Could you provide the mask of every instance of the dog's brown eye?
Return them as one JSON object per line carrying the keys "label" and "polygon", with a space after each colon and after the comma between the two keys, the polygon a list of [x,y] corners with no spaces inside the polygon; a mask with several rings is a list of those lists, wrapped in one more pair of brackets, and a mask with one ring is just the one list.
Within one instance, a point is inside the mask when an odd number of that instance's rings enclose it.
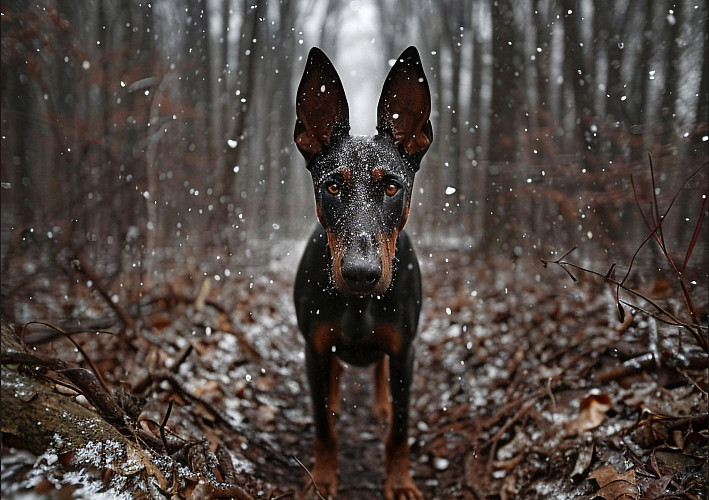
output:
{"label": "dog's brown eye", "polygon": [[330,194],[335,195],[339,195],[340,191],[340,188],[338,184],[334,183],[327,185],[327,189]]}
{"label": "dog's brown eye", "polygon": [[398,185],[392,182],[391,182],[386,185],[385,192],[387,196],[393,196],[397,193],[399,189]]}

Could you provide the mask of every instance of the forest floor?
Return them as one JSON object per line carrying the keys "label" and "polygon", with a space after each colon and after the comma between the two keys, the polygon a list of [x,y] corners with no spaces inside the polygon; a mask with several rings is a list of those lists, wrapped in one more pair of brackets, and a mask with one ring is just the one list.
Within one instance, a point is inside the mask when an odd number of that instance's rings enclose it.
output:
{"label": "forest floor", "polygon": [[[426,499],[497,498],[602,499],[708,498],[707,357],[687,330],[655,320],[640,309],[651,310],[649,303],[629,297],[638,307],[624,306],[625,318],[621,323],[613,289],[593,274],[575,271],[576,283],[560,268],[529,258],[477,257],[469,252],[419,249],[425,296],[417,350],[410,419],[411,473]],[[34,455],[22,449],[22,436],[10,430],[3,414],[2,498],[205,498],[210,497],[299,498],[312,458],[313,427],[304,369],[303,342],[296,328],[291,293],[298,252],[281,242],[237,264],[206,288],[201,274],[178,265],[165,281],[148,288],[139,303],[115,302],[134,324],[123,329],[115,308],[104,301],[125,283],[118,278],[87,288],[64,276],[28,280],[8,273],[3,279],[3,311],[16,321],[41,320],[67,330],[112,331],[72,335],[84,354],[46,325],[30,324],[22,332],[26,343],[43,341],[28,352],[89,369],[91,361],[128,419],[113,424],[152,460],[129,473],[115,469],[108,441],[97,448],[68,449],[56,435],[48,451]],[[348,366],[344,372],[341,414],[336,418],[340,448],[340,499],[380,499],[384,477],[383,442],[387,430],[371,414],[372,371]],[[631,284],[666,308],[685,318],[680,292],[670,277],[647,275]],[[105,416],[111,412],[101,403],[90,405],[85,382],[67,383],[63,371],[48,362],[30,374]],[[700,275],[693,296],[700,320],[707,325],[706,277]],[[18,366],[3,358],[3,388],[7,388],[6,371]]]}

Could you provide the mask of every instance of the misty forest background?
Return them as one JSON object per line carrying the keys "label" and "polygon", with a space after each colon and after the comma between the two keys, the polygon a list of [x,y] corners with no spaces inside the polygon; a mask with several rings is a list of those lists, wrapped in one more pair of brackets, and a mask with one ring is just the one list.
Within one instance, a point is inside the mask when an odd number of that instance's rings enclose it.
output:
{"label": "misty forest background", "polygon": [[[432,90],[434,142],[418,175],[409,229],[418,245],[446,244],[483,253],[547,257],[578,244],[582,253],[602,260],[627,259],[647,234],[629,179],[632,173],[640,206],[651,202],[650,157],[655,168],[658,199],[666,206],[694,170],[700,170],[674,203],[664,234],[685,246],[695,227],[707,170],[707,6],[705,2],[532,0],[387,2],[382,0],[320,1],[156,0],[150,3],[122,0],[67,2],[2,1],[2,257],[22,251],[24,244],[51,245],[52,253],[82,254],[107,274],[140,268],[143,280],[163,271],[159,263],[167,251],[178,258],[226,259],[270,239],[302,238],[315,222],[310,177],[293,143],[294,95],[310,46],[320,46],[335,61],[349,98],[354,134],[374,132],[374,111],[383,79],[395,57],[410,44],[419,47]],[[706,262],[706,248],[700,241],[699,254]]]}

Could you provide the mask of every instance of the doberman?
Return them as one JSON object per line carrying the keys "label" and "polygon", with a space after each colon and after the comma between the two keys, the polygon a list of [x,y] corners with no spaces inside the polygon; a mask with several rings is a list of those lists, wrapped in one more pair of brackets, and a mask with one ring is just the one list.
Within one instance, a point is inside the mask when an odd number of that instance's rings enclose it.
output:
{"label": "doberman", "polygon": [[409,397],[413,371],[414,353],[412,342],[416,334],[421,306],[421,280],[418,262],[409,238],[402,229],[407,221],[415,174],[433,138],[430,116],[430,91],[416,47],[409,47],[399,57],[386,78],[377,108],[377,135],[364,137],[350,136],[349,111],[342,83],[332,63],[318,47],[311,49],[297,93],[294,139],[312,175],[319,223],[306,247],[297,272],[294,293],[298,324],[306,342],[305,352],[307,376],[311,392],[315,426],[313,480],[318,491],[327,498],[336,495],[338,470],[337,440],[332,416],[339,411],[339,380],[342,368],[338,359],[362,367],[376,362],[374,414],[391,423],[386,443],[384,495],[388,499],[419,499],[423,496],[410,477],[407,435]]}

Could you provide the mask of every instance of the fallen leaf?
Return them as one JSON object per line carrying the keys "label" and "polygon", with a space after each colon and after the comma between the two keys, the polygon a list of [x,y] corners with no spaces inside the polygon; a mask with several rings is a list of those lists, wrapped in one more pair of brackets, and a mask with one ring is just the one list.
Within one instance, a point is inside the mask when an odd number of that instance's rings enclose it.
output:
{"label": "fallen leaf", "polygon": [[583,475],[586,470],[590,467],[593,460],[594,452],[594,446],[592,445],[581,448],[573,470],[571,475],[572,477],[577,476]]}
{"label": "fallen leaf", "polygon": [[576,418],[570,421],[566,425],[566,430],[570,435],[574,435],[584,431],[592,429],[599,426],[605,420],[606,412],[611,408],[612,404],[610,398],[607,394],[592,394],[583,399],[580,404],[579,413]]}
{"label": "fallen leaf", "polygon": [[690,467],[695,467],[698,463],[698,458],[694,456],[683,453],[679,450],[673,449],[669,447],[658,447],[652,451],[657,464],[662,472],[668,474],[676,473]]}
{"label": "fallen leaf", "polygon": [[589,478],[596,481],[600,488],[595,494],[596,497],[600,497],[606,500],[635,500],[639,498],[634,468],[622,473],[618,473],[612,465],[605,465],[596,470],[589,475]]}

